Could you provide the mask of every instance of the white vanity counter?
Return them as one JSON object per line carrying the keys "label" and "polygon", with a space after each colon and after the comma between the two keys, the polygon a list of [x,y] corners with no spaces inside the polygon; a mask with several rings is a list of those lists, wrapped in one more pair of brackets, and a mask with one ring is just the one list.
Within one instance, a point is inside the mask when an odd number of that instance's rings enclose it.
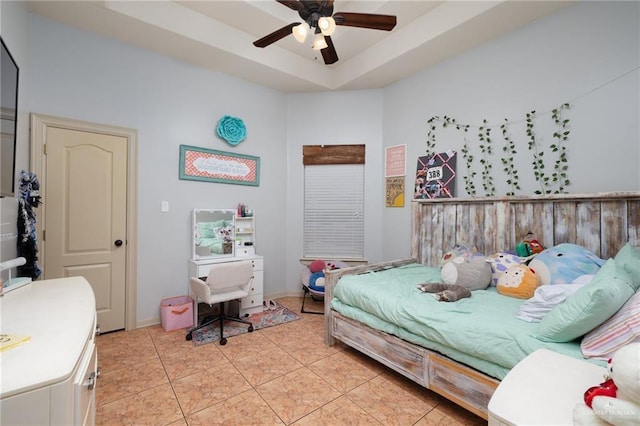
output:
{"label": "white vanity counter", "polygon": [[0,352],[0,405],[3,424],[34,424],[42,422],[49,424],[57,423],[92,424],[95,410],[95,380],[97,372],[97,357],[94,340],[96,316],[95,297],[91,286],[82,276],[59,279],[37,281],[10,292],[0,298],[0,334],[29,335],[31,340],[16,347]]}

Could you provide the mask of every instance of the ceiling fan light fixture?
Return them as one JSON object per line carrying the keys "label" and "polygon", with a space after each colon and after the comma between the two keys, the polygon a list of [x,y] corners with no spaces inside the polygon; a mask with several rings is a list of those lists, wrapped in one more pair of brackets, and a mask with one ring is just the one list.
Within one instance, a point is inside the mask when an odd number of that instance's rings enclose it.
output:
{"label": "ceiling fan light fixture", "polygon": [[318,21],[318,26],[320,29],[323,35],[327,36],[331,36],[334,33],[336,26],[335,20],[331,17],[321,17]]}
{"label": "ceiling fan light fixture", "polygon": [[321,50],[327,48],[328,46],[326,42],[322,33],[317,33],[314,35],[314,39],[312,47],[315,50]]}
{"label": "ceiling fan light fixture", "polygon": [[304,22],[292,28],[292,33],[297,41],[300,43],[304,43],[305,40],[307,35],[310,31],[310,29],[309,25],[305,22]]}

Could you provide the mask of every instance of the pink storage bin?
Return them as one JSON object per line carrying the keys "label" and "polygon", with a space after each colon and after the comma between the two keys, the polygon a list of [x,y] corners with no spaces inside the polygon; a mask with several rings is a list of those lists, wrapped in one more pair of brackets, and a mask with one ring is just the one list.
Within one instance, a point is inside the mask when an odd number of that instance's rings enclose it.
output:
{"label": "pink storage bin", "polygon": [[193,299],[188,296],[175,296],[177,297],[167,298],[162,300],[160,305],[161,321],[162,328],[166,331],[171,331],[184,328],[193,327]]}

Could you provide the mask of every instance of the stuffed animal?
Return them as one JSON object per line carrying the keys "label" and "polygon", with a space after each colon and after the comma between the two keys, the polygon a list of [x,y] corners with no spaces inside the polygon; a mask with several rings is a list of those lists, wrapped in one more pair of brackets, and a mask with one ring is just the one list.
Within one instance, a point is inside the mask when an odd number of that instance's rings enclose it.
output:
{"label": "stuffed animal", "polygon": [[624,346],[615,352],[609,364],[610,375],[608,379],[600,385],[588,389],[584,396],[584,403],[580,403],[575,406],[573,412],[574,425],[603,425],[628,426],[640,424],[640,341]]}
{"label": "stuffed animal", "polygon": [[486,257],[479,255],[469,257],[465,256],[455,257],[444,264],[441,269],[441,278],[443,283],[451,285],[459,285],[470,290],[486,289],[491,284],[491,267],[486,261]]}
{"label": "stuffed animal", "polygon": [[499,277],[511,267],[525,263],[531,259],[531,257],[523,257],[513,254],[505,252],[499,252],[486,258],[486,261],[490,264],[492,272],[492,278],[491,285],[497,286]]}
{"label": "stuffed animal", "polygon": [[325,277],[324,272],[313,272],[309,278],[308,287],[312,289],[320,292],[324,292]]}
{"label": "stuffed animal", "polygon": [[346,263],[338,260],[332,261],[326,261],[319,259],[311,262],[308,267],[304,268],[301,274],[301,280],[302,284],[318,292],[324,292],[325,276],[324,271],[344,268],[350,266]]}
{"label": "stuffed animal", "polygon": [[473,257],[478,255],[475,247],[470,247],[465,244],[456,244],[453,248],[445,253],[442,257],[440,263],[440,268],[446,263],[460,257],[467,258]]}
{"label": "stuffed animal", "polygon": [[220,240],[225,241],[231,241],[231,239],[233,235],[233,227],[230,223],[229,225],[217,229],[217,235]]}
{"label": "stuffed animal", "polygon": [[517,244],[515,248],[516,254],[522,257],[528,257],[539,253],[543,251],[544,247],[536,240],[534,235],[532,232],[528,232],[521,242]]}
{"label": "stuffed animal", "polygon": [[463,286],[438,283],[424,283],[418,285],[418,289],[423,292],[430,293],[435,293],[434,296],[438,301],[453,302],[463,298],[471,297],[471,291]]}
{"label": "stuffed animal", "polygon": [[325,268],[327,263],[323,260],[319,259],[311,262],[308,267],[311,272],[313,273],[322,272]]}
{"label": "stuffed animal", "polygon": [[532,297],[540,284],[538,277],[533,270],[524,264],[523,264],[513,266],[503,273],[498,280],[497,289],[498,293],[507,296],[523,299],[528,299]]}
{"label": "stuffed animal", "polygon": [[595,274],[605,262],[605,261],[583,247],[575,244],[568,243],[564,243],[544,250],[532,259],[529,265],[535,272],[538,275],[541,285],[554,284],[567,284],[573,282],[578,276],[589,274]]}

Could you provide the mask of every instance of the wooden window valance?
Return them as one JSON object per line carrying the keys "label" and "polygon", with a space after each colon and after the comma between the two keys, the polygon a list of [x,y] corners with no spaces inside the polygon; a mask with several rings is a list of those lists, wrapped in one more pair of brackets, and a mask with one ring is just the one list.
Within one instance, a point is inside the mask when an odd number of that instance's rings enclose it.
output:
{"label": "wooden window valance", "polygon": [[303,145],[303,165],[319,165],[342,164],[365,164],[365,145]]}

